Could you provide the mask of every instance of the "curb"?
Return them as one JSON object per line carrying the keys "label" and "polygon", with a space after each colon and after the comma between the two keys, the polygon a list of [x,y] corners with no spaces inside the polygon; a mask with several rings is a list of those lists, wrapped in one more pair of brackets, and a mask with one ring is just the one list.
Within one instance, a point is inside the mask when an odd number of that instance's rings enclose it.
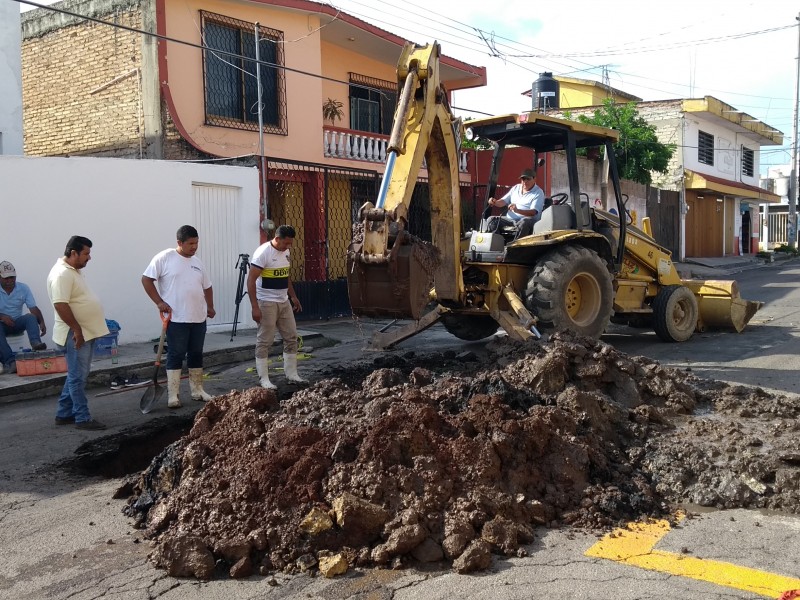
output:
{"label": "curb", "polygon": [[[17,385],[0,390],[0,404],[36,399],[59,394],[66,380],[66,373],[52,375],[36,381],[22,381]],[[151,379],[154,365],[154,360],[103,367],[91,371],[87,383],[87,389],[94,387],[101,387],[108,388],[112,379],[116,376],[129,375],[133,374],[144,379]],[[226,348],[207,351],[203,356],[204,369],[215,366],[240,363],[254,359],[254,346],[249,345],[232,348]],[[324,339],[324,335],[317,333],[305,334],[303,339]],[[275,353],[275,347],[281,344],[279,339],[273,345],[269,354]]]}

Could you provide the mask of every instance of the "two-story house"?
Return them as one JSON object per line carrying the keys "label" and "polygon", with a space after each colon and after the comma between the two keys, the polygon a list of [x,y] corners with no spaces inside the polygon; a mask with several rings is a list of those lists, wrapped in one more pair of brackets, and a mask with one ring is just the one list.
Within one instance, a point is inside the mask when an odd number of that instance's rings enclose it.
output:
{"label": "two-story house", "polygon": [[655,183],[666,189],[679,189],[684,199],[682,222],[683,257],[712,257],[755,253],[759,251],[759,208],[761,204],[780,203],[780,196],[759,187],[760,150],[761,146],[780,146],[783,142],[783,133],[767,124],[711,96],[700,98],[645,102],[638,103],[637,108],[641,116],[655,127],[660,141],[675,144],[677,149],[673,157],[669,175],[653,178]]}
{"label": "two-story house", "polygon": [[[23,85],[26,152],[30,155],[74,155],[173,160],[211,160],[260,168],[261,210],[253,219],[292,224],[299,230],[292,256],[292,278],[304,304],[304,317],[319,317],[346,313],[345,256],[356,210],[377,193],[397,96],[396,64],[405,40],[325,4],[301,0],[66,0],[51,6],[64,12],[40,9],[23,14]],[[486,70],[444,55],[441,60],[441,78],[448,91],[486,85]],[[215,189],[212,197],[201,199],[198,222],[225,219],[225,201]],[[427,190],[424,169],[419,179],[412,210],[426,212]],[[465,158],[460,166],[468,183]]]}
{"label": "two-story house", "polygon": [[[711,96],[700,98],[637,102],[636,107],[640,116],[655,127],[659,141],[676,146],[667,175],[653,173],[653,185],[664,190],[675,190],[681,194],[679,255],[681,259],[688,257],[713,257],[754,253],[759,251],[759,209],[761,204],[780,203],[780,196],[759,187],[759,159],[761,146],[780,146],[783,142],[783,133],[767,124]],[[591,114],[599,107],[591,106],[580,108],[569,108],[570,115]]]}

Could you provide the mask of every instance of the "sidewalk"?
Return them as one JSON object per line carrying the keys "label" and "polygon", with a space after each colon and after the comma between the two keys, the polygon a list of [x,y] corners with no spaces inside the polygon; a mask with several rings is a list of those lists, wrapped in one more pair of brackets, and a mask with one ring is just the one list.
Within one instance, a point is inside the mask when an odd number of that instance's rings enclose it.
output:
{"label": "sidewalk", "polygon": [[[675,266],[682,278],[686,279],[721,278],[726,278],[744,270],[757,268],[771,263],[762,258],[752,255],[733,256],[702,258],[688,258],[683,262],[674,262]],[[793,258],[790,254],[781,252],[772,254],[773,262],[779,262]]]}
{"label": "sidewalk", "polygon": [[[93,362],[88,387],[110,387],[110,382],[117,376],[125,378],[134,374],[142,379],[151,380],[155,360],[154,341],[142,343],[121,344],[119,348],[118,363],[112,365],[110,357],[97,357]],[[375,330],[392,320],[362,319],[356,321],[349,316],[325,321],[299,321],[297,330],[306,347],[328,346],[340,341],[347,341],[359,338],[366,338]],[[254,360],[255,329],[240,329],[231,341],[231,330],[208,333],[205,340],[204,368]],[[674,265],[683,279],[729,279],[742,270],[757,268],[765,265],[765,260],[754,256],[730,256],[724,257],[691,259]],[[55,395],[62,389],[65,379],[65,373],[20,377],[14,374],[0,374],[0,404]],[[791,258],[787,253],[774,253],[775,262]],[[277,335],[271,352],[280,353],[280,339]]]}
{"label": "sidewalk", "polygon": [[[110,387],[110,383],[116,376],[126,378],[134,374],[142,379],[152,380],[156,351],[157,341],[123,344],[119,345],[118,364],[112,364],[110,356],[94,357],[87,387]],[[204,346],[204,368],[225,364],[254,361],[256,329],[237,329],[237,334],[231,339],[231,330],[207,333]],[[49,396],[59,393],[66,379],[65,373],[21,377],[15,374],[0,374],[0,404]],[[304,348],[332,345],[338,339],[353,337],[352,330],[357,330],[351,317],[326,321],[298,322],[298,333],[302,339]],[[271,353],[281,353],[280,337],[277,333]],[[164,355],[159,378],[164,378],[163,367]]]}

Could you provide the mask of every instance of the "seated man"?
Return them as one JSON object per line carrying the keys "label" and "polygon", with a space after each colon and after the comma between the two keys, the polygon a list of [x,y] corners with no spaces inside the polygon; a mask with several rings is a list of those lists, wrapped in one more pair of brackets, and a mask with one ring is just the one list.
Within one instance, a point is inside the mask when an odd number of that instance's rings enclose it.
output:
{"label": "seated man", "polygon": [[507,194],[500,199],[490,198],[488,202],[489,206],[509,206],[506,216],[516,223],[517,231],[515,240],[532,233],[534,223],[540,219],[544,204],[544,192],[535,182],[535,172],[531,169],[525,169],[520,176],[520,183],[512,187]]}
{"label": "seated man", "polygon": [[[16,373],[16,365],[13,351],[7,341],[5,336],[27,332],[32,350],[41,350],[46,348],[46,344],[41,341],[41,336],[46,333],[46,325],[41,311],[37,308],[35,300],[29,287],[25,284],[16,281],[16,272],[14,267],[9,261],[2,261],[0,265],[0,368],[10,373]],[[27,306],[30,314],[23,314],[23,306]]]}

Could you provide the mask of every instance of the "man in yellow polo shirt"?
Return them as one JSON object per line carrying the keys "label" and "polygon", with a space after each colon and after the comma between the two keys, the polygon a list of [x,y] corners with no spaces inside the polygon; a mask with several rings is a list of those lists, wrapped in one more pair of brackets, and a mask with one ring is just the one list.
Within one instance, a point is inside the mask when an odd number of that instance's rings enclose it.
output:
{"label": "man in yellow polo shirt", "polygon": [[94,346],[94,340],[109,333],[101,304],[98,299],[89,288],[81,271],[89,262],[92,242],[83,236],[72,236],[67,243],[63,257],[59,258],[49,273],[47,280],[48,295],[55,309],[55,323],[52,337],[58,348],[66,353],[67,377],[59,399],[55,421],[57,425],[75,424],[77,429],[100,430],[107,428],[104,424],[92,418],[89,411],[85,388],[90,370]]}

